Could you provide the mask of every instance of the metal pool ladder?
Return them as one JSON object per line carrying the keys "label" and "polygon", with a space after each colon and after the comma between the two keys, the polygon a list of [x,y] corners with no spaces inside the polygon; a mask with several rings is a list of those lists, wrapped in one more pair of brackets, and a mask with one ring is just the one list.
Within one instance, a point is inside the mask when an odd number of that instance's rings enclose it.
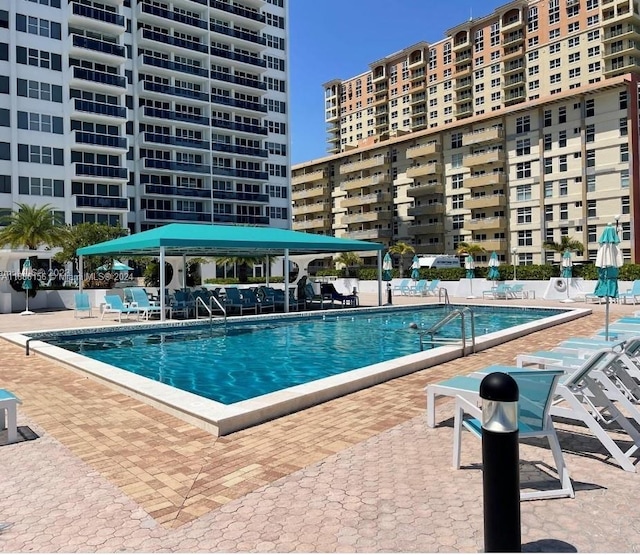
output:
{"label": "metal pool ladder", "polygon": [[475,353],[475,327],[473,310],[469,307],[461,307],[453,310],[428,329],[419,333],[420,345],[420,350],[424,351],[424,337],[429,335],[429,342],[433,347],[437,344],[451,344],[458,343],[459,339],[449,338],[435,338],[436,332],[440,330],[443,326],[452,321],[459,316],[461,321],[461,336],[463,356],[467,356],[466,342],[465,315],[469,314],[471,325],[471,353]]}
{"label": "metal pool ladder", "polygon": [[210,296],[210,305],[207,305],[201,297],[197,295],[196,300],[196,306],[195,315],[196,319],[199,319],[198,312],[198,302],[202,305],[209,314],[209,319],[210,327],[212,326],[213,316],[213,308],[212,304],[214,301],[217,306],[222,312],[225,326],[226,326],[227,317],[226,310],[224,307],[215,296]]}
{"label": "metal pool ladder", "polygon": [[443,287],[439,288],[438,289],[439,304],[443,302],[443,296],[444,298],[444,303],[446,306],[450,306],[450,302],[447,289]]}

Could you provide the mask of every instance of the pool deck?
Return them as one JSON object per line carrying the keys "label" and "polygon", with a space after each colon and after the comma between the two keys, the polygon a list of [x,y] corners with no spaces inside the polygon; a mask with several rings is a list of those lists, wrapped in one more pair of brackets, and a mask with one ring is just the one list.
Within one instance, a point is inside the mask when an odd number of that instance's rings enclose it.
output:
{"label": "pool deck", "polygon": [[[215,552],[476,552],[483,549],[482,490],[480,443],[467,436],[463,441],[463,470],[451,469],[452,405],[448,400],[438,404],[438,428],[426,428],[424,387],[429,383],[499,363],[514,363],[516,354],[552,347],[567,337],[590,335],[604,325],[604,305],[573,303],[594,310],[592,315],[484,351],[363,390],[228,436],[218,438],[38,355],[26,357],[22,348],[0,339],[0,385],[21,397],[17,425],[30,427],[40,438],[1,447],[0,548],[3,552]],[[576,491],[576,498],[526,502],[521,504],[523,549],[529,551],[640,552],[640,522],[636,516],[640,477],[611,464],[597,441],[582,429],[559,424],[559,437]],[[25,316],[0,314],[0,333],[44,329],[113,325],[113,320],[73,319],[73,310]],[[527,445],[521,447],[521,460],[551,462],[549,449]],[[509,301],[505,304],[567,307],[563,303],[540,300]],[[634,305],[611,305],[612,319],[635,312]],[[395,305],[426,300],[409,297],[394,297]],[[473,304],[497,304],[476,298]],[[363,295],[362,304],[375,304]]]}

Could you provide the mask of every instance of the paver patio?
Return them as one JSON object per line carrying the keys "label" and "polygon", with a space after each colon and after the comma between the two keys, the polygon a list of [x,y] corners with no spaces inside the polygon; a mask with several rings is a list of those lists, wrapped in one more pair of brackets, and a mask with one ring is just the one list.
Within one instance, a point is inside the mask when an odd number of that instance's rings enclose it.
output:
{"label": "paver patio", "polygon": [[[431,382],[466,373],[494,363],[512,363],[517,353],[552,347],[565,337],[590,334],[603,325],[603,306],[593,305],[594,315],[522,338],[489,350],[382,384],[225,437],[216,437],[37,355],[26,357],[22,348],[0,340],[0,384],[21,397],[18,425],[28,425],[41,436],[38,440],[0,447],[4,469],[1,475],[0,522],[10,525],[0,532],[0,550],[9,552],[20,551],[152,551],[343,551],[477,551],[482,549],[482,492],[479,442],[465,437],[462,471],[451,470],[451,402],[445,400],[438,409],[443,425],[431,430],[424,425],[424,386]],[[522,503],[523,541],[527,550],[640,551],[640,526],[633,516],[640,487],[638,474],[624,472],[608,461],[596,441],[563,424],[559,436],[576,489],[576,498]],[[99,319],[73,320],[68,311],[39,317],[0,316],[0,332],[31,329],[40,321],[45,328],[96,325]],[[521,449],[522,459],[551,461],[548,449],[526,446]],[[633,306],[612,306],[612,317],[633,312]],[[530,300],[528,304],[554,304]]]}

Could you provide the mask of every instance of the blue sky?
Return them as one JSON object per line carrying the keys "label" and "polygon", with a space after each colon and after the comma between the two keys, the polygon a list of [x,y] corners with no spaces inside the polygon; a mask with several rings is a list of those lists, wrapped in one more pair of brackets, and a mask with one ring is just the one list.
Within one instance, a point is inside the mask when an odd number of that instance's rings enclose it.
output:
{"label": "blue sky", "polygon": [[505,0],[363,0],[289,0],[290,36],[290,96],[291,160],[294,164],[326,156],[326,137],[324,117],[322,84],[334,78],[346,79],[369,69],[369,63],[420,41],[435,42],[443,38],[445,31],[469,18],[471,11],[474,17],[481,17],[489,14],[498,6],[505,4]]}

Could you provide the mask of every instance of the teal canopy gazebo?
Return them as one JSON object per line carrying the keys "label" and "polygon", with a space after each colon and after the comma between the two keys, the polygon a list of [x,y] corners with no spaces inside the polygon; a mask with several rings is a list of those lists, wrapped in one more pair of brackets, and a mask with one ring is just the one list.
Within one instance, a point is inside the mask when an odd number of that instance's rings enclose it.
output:
{"label": "teal canopy gazebo", "polygon": [[[83,276],[83,257],[95,255],[144,256],[160,256],[160,268],[164,268],[165,256],[200,256],[205,257],[228,256],[283,256],[285,260],[285,284],[289,282],[289,254],[317,254],[354,251],[377,251],[378,281],[378,305],[382,305],[381,277],[382,273],[382,244],[293,231],[277,228],[190,224],[169,224],[154,229],[77,249],[79,257],[79,273]],[[165,302],[164,295],[165,283],[164,272],[160,272],[160,300],[163,318]],[[288,311],[288,296],[285,294],[285,310]],[[79,285],[82,289],[82,278]]]}

